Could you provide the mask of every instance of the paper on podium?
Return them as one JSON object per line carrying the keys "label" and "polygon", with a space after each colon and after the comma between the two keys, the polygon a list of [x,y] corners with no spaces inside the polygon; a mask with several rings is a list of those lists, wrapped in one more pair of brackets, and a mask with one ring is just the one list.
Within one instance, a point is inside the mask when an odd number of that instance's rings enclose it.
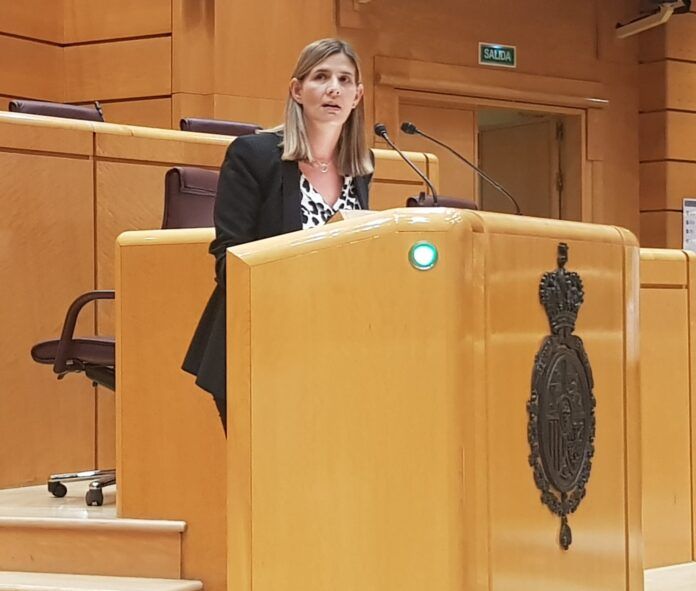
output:
{"label": "paper on podium", "polygon": [[329,223],[340,221],[354,219],[366,215],[371,214],[376,212],[372,210],[367,210],[359,209],[355,210],[351,209],[340,209],[326,222]]}

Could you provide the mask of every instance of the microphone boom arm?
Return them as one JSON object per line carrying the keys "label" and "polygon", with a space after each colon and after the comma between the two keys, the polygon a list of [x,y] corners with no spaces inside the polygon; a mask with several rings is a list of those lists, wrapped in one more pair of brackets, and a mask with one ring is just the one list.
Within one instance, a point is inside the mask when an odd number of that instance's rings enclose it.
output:
{"label": "microphone boom arm", "polygon": [[401,129],[407,133],[415,133],[424,137],[429,140],[446,149],[473,169],[483,178],[496,188],[500,192],[507,196],[514,205],[516,210],[516,215],[521,215],[521,210],[518,203],[508,191],[483,171],[449,146],[422,131],[412,124],[408,123],[403,123]]}
{"label": "microphone boom arm", "polygon": [[437,207],[437,193],[431,181],[392,141],[389,137],[385,126],[378,124],[375,127],[375,132],[378,136],[383,138],[389,145],[393,149],[398,153],[401,157],[427,185],[430,190],[433,197],[433,205]]}

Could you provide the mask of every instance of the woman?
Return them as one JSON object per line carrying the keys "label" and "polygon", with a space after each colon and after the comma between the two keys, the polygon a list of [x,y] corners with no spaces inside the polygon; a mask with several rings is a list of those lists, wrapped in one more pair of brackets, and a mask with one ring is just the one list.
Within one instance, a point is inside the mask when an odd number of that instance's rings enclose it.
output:
{"label": "woman", "polygon": [[285,123],[276,128],[236,139],[229,147],[221,169],[214,214],[216,236],[209,249],[216,259],[216,286],[203,314],[184,362],[183,369],[197,376],[196,384],[213,395],[224,426],[226,422],[226,376],[225,257],[227,248],[247,242],[324,224],[339,209],[365,209],[368,205],[368,192],[373,166],[364,135],[363,89],[359,61],[351,46],[337,39],[323,39],[310,44],[301,52],[290,83],[285,112]]}

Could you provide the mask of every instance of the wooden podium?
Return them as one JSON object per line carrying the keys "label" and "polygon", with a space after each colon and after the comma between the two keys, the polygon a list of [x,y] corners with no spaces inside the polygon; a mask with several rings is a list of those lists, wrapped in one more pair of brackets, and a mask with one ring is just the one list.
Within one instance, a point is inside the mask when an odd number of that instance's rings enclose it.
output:
{"label": "wooden podium", "polygon": [[[441,591],[642,590],[642,566],[637,308],[638,247],[634,236],[621,228],[444,209],[395,209],[233,248],[228,255],[229,412],[228,453],[228,587],[230,591]],[[573,335],[582,339],[592,372],[596,402],[593,453],[585,497],[568,519],[573,542],[566,551],[559,544],[560,518],[543,504],[530,462],[530,402],[535,359],[551,330],[540,296],[540,279],[557,270],[560,242],[568,244],[566,270],[580,275],[584,296]],[[413,245],[425,241],[437,250],[437,262],[429,271],[415,268],[409,256]]]}

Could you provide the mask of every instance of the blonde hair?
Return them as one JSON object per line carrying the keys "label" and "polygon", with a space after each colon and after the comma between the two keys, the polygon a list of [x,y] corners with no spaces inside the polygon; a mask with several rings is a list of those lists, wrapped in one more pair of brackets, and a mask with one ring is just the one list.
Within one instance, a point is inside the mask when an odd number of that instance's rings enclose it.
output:
{"label": "blonde hair", "polygon": [[[350,176],[362,176],[373,172],[374,168],[370,152],[365,140],[364,127],[364,104],[361,99],[351,112],[342,129],[337,148],[337,167],[340,174]],[[283,134],[283,160],[298,161],[312,161],[313,157],[308,139],[302,107],[289,92],[285,108],[285,124],[265,131]],[[356,72],[356,85],[362,83],[362,79],[359,59],[355,51],[347,42],[337,39],[328,38],[315,41],[306,46],[301,52],[291,78],[302,82],[314,67],[336,53],[342,53],[352,61]]]}

